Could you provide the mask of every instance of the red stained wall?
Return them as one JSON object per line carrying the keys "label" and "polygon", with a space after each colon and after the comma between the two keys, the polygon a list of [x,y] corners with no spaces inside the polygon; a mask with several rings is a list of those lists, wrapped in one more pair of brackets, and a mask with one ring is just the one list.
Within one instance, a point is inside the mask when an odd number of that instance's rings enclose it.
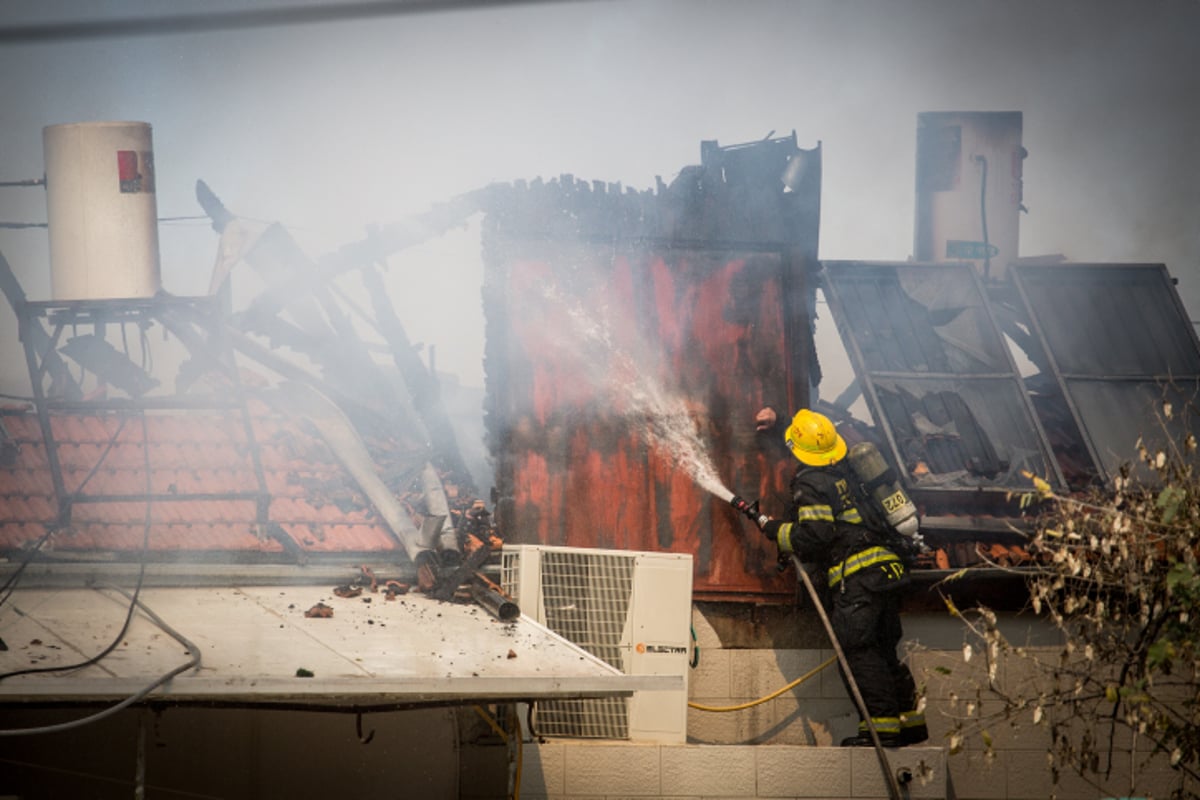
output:
{"label": "red stained wall", "polygon": [[796,331],[808,332],[802,265],[793,265],[785,252],[654,246],[621,248],[574,243],[508,241],[490,249],[488,314],[492,324],[488,360],[492,448],[497,459],[498,521],[507,542],[693,553],[695,560],[695,594],[702,598],[747,599],[793,596],[795,576],[775,572],[775,550],[750,523],[704,489],[680,466],[678,454],[654,442],[640,423],[650,414],[638,398],[655,388],[685,407],[725,487],[749,499],[762,498],[765,509],[779,515],[786,507],[787,483],[797,463],[782,449],[778,431],[755,433],[754,414],[768,404],[784,415],[806,402],[807,342],[797,342]]}

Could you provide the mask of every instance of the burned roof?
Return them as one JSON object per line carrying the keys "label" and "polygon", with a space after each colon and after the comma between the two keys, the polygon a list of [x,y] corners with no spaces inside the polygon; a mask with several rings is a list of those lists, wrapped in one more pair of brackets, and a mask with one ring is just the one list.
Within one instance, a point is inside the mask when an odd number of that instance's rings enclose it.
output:
{"label": "burned roof", "polygon": [[[0,417],[16,449],[12,463],[0,465],[0,551],[21,559],[36,545],[44,558],[134,558],[145,548],[152,560],[300,563],[327,553],[407,560],[401,541],[381,517],[356,480],[309,421],[253,403],[249,438],[237,412],[197,411],[142,416],[134,412],[107,411],[56,413],[49,416],[66,504],[61,507],[56,497],[55,479],[36,413],[9,408]],[[418,480],[425,462],[422,449],[405,449],[394,440],[373,443],[381,475],[405,504],[419,528],[425,503]]]}
{"label": "burned roof", "polygon": [[1108,483],[1125,469],[1150,480],[1139,466],[1138,447],[1161,449],[1182,443],[1195,424],[1200,386],[1200,345],[1163,264],[1049,263],[1033,259],[1012,264],[1007,281],[983,282],[969,263],[823,262],[822,285],[875,425],[855,424],[859,435],[877,440],[923,512],[923,530],[933,531],[945,565],[977,563],[991,554],[1010,564],[1028,557],[1019,546],[1024,513],[1016,498],[1032,489],[1035,476],[1061,492],[1079,492]]}

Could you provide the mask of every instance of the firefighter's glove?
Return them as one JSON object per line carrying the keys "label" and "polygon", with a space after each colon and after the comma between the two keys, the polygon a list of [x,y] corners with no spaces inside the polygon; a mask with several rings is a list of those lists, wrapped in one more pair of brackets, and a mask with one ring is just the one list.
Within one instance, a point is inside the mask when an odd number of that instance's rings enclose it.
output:
{"label": "firefighter's glove", "polygon": [[773,519],[765,515],[761,515],[756,522],[760,530],[769,541],[776,542],[779,530],[783,523],[779,520]]}

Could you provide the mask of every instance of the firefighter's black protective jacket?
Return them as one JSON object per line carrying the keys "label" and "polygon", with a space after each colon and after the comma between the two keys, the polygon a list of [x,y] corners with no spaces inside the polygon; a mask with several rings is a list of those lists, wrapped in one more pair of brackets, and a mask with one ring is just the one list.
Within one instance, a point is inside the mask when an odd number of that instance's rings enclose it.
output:
{"label": "firefighter's black protective jacket", "polygon": [[896,650],[902,635],[897,590],[909,582],[908,570],[900,556],[886,546],[887,534],[867,528],[856,502],[846,461],[823,467],[801,467],[791,481],[792,504],[786,520],[773,520],[762,527],[765,534],[776,542],[782,553],[794,553],[801,561],[819,568],[831,623],[880,738],[890,742],[901,740],[902,713],[905,725],[924,729],[924,719],[915,713],[915,688],[911,673],[897,658]]}
{"label": "firefighter's black protective jacket", "polygon": [[819,564],[824,568],[825,584],[832,588],[854,577],[856,582],[865,581],[874,591],[889,591],[907,584],[908,575],[900,556],[887,547],[888,535],[868,528],[851,487],[851,479],[844,462],[823,467],[800,467],[791,481],[792,503],[788,519],[781,524],[773,537],[782,552],[796,554],[802,562]]}

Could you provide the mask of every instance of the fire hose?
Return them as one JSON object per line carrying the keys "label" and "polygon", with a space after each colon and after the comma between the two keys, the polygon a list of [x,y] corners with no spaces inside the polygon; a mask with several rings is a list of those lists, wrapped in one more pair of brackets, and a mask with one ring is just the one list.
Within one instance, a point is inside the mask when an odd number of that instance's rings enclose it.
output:
{"label": "fire hose", "polygon": [[[830,640],[851,695],[871,737],[890,796],[894,800],[901,800],[902,794],[898,779],[893,773],[885,751],[854,676],[817,591],[801,561],[793,553],[791,560],[801,581],[804,585]],[[729,501],[733,508],[748,518],[761,529],[772,518],[760,511],[758,501],[749,503],[735,494]]]}
{"label": "fire hose", "polygon": [[769,701],[781,695],[815,676],[836,661],[836,655],[826,660],[808,672],[777,690],[757,699],[732,706],[710,706],[688,701],[688,707],[695,709],[710,712],[732,712],[756,706]]}

